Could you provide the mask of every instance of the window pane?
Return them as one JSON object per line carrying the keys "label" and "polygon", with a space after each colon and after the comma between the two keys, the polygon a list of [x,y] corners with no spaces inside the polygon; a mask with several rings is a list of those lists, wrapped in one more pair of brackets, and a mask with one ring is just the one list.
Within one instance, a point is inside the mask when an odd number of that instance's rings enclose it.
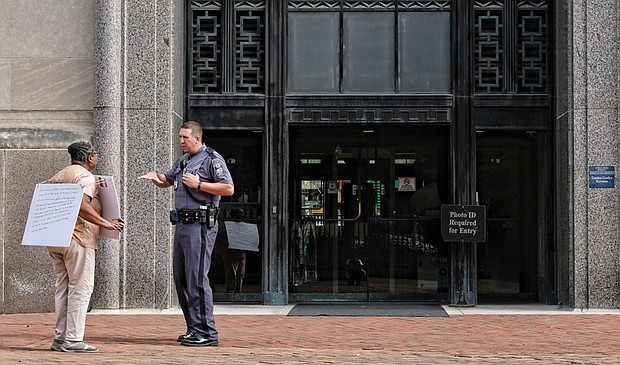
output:
{"label": "window pane", "polygon": [[344,92],[394,92],[394,62],[395,43],[394,38],[394,13],[363,12],[365,13],[344,13]]}
{"label": "window pane", "polygon": [[399,50],[400,92],[451,92],[450,82],[451,78],[450,55],[450,12],[407,12],[399,14],[399,31],[400,43]]}
{"label": "window pane", "polygon": [[338,13],[289,13],[288,68],[288,92],[339,92],[339,18]]}

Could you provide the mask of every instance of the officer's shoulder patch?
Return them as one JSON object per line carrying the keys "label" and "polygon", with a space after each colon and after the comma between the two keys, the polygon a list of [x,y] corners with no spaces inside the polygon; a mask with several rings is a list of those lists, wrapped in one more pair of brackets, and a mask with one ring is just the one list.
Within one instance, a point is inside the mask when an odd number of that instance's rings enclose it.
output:
{"label": "officer's shoulder patch", "polygon": [[218,159],[217,159],[213,161],[213,165],[215,172],[218,177],[220,177],[224,176],[224,170],[222,161],[221,161]]}

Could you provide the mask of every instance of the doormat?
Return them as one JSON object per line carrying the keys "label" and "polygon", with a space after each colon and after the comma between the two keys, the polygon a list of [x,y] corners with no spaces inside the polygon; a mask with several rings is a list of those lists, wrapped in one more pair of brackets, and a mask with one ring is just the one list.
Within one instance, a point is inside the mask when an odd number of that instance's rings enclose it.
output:
{"label": "doormat", "polygon": [[441,305],[437,304],[403,303],[365,303],[301,303],[297,304],[289,311],[288,316],[383,316],[406,317],[449,317]]}

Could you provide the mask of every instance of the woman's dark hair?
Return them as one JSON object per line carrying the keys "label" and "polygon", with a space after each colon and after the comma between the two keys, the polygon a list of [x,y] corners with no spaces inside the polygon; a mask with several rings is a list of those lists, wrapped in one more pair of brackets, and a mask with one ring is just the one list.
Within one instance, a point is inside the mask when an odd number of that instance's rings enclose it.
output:
{"label": "woman's dark hair", "polygon": [[231,212],[231,218],[236,219],[243,219],[245,214],[243,209],[241,208],[234,208]]}
{"label": "woman's dark hair", "polygon": [[90,142],[86,141],[80,141],[73,143],[68,147],[68,151],[71,157],[72,163],[76,162],[79,163],[83,163],[87,161],[88,157],[92,155],[95,151],[94,147]]}

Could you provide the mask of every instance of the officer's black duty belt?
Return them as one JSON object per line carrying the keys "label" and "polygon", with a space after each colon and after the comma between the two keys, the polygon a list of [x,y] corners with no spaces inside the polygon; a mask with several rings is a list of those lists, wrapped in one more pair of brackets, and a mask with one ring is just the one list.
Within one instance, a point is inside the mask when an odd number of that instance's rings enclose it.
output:
{"label": "officer's black duty belt", "polygon": [[178,211],[178,215],[179,221],[185,224],[192,224],[197,222],[200,221],[201,214],[204,215],[203,220],[205,216],[206,218],[206,210],[195,210],[185,209],[187,210],[182,210]]}
{"label": "officer's black duty belt", "polygon": [[186,209],[178,211],[178,221],[185,224],[192,224],[198,222],[202,224],[207,223],[208,227],[211,228],[215,225],[219,211],[219,209],[215,207],[210,207],[206,209]]}

